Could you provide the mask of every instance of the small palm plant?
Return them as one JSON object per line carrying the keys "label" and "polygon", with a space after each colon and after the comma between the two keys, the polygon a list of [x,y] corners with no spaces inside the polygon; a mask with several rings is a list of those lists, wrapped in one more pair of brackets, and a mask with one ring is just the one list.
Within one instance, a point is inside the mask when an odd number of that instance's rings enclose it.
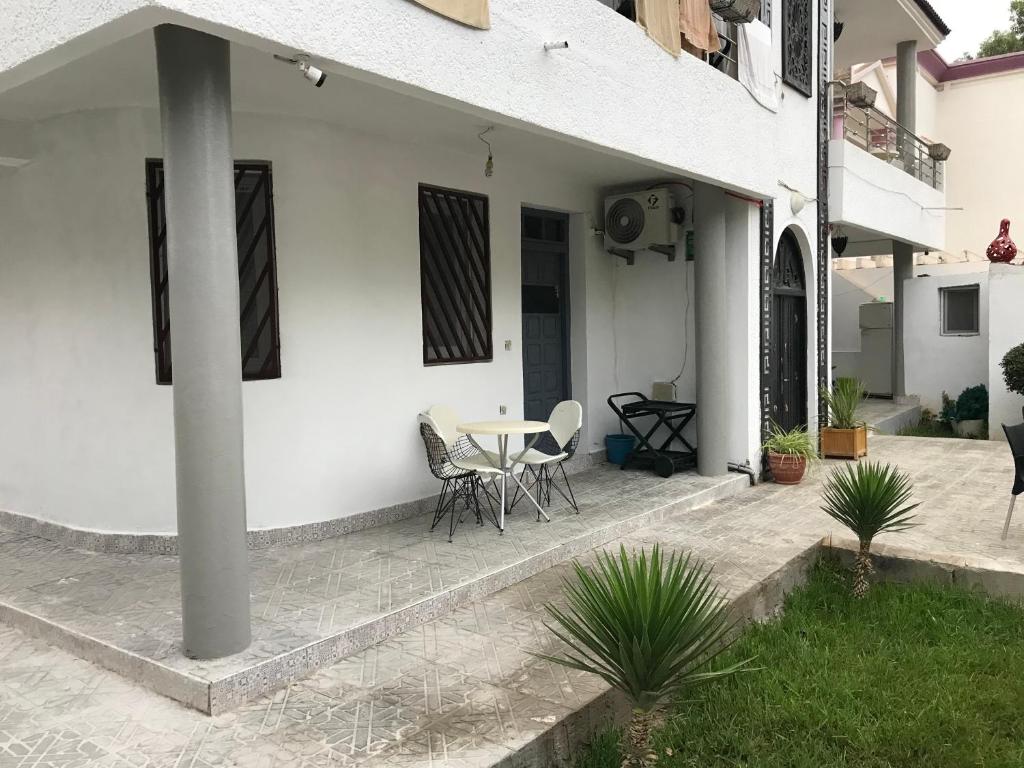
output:
{"label": "small palm plant", "polygon": [[672,554],[666,563],[658,546],[654,545],[649,558],[643,550],[632,556],[621,546],[618,557],[606,551],[600,554],[593,574],[575,561],[575,580],[565,579],[564,591],[569,605],[564,611],[547,604],[546,610],[561,627],[548,629],[570,647],[562,657],[534,654],[543,659],[600,676],[611,686],[624,693],[633,707],[623,765],[647,766],[655,758],[650,752],[650,735],[655,716],[668,699],[688,686],[731,675],[745,667],[749,660],[722,669],[710,670],[706,664],[728,646],[728,637],[733,625],[728,617],[726,604],[710,579],[710,571],[698,562]]}
{"label": "small palm plant", "polygon": [[866,461],[855,465],[844,465],[833,471],[825,483],[823,491],[824,511],[846,527],[858,537],[859,547],[854,570],[853,596],[863,598],[869,590],[869,577],[873,570],[870,558],[870,550],[873,539],[880,533],[902,531],[913,526],[911,513],[919,504],[908,504],[913,489],[909,476],[890,465]]}
{"label": "small palm plant", "polygon": [[864,426],[864,421],[857,418],[857,413],[864,399],[864,386],[862,382],[850,377],[840,377],[835,380],[832,388],[823,387],[820,393],[825,402],[827,408],[829,425],[837,429],[853,429],[859,426]]}

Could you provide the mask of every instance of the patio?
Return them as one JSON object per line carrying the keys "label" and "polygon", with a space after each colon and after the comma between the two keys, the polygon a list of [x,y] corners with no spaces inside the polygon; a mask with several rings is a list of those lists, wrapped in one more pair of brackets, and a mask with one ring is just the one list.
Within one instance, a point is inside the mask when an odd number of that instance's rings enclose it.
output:
{"label": "patio", "polygon": [[212,661],[189,660],[181,652],[181,606],[177,556],[146,554],[108,554],[78,550],[33,536],[0,531],[0,620],[22,627],[42,638],[204,712],[218,714],[421,623],[434,619],[664,517],[743,490],[750,483],[744,474],[705,479],[693,472],[679,473],[666,481],[650,473],[625,472],[605,463],[572,478],[582,514],[575,515],[556,494],[550,511],[552,522],[538,522],[527,502],[518,504],[501,537],[492,525],[475,526],[470,512],[449,545],[447,521],[431,533],[429,514],[315,542],[251,550],[249,556],[253,643],[244,652]]}
{"label": "patio", "polygon": [[[318,670],[314,675],[213,718],[187,708],[12,628],[0,629],[0,765],[27,765],[430,765],[475,766],[531,764],[527,748],[583,724],[571,717],[604,693],[605,684],[534,658],[526,652],[554,647],[543,625],[542,603],[558,599],[558,584],[569,567],[561,563],[492,594],[476,593],[461,608],[450,604],[432,620],[406,627],[386,641]],[[626,490],[597,508],[619,520],[620,530],[590,544],[646,546],[653,542],[690,551],[714,564],[717,578],[732,598],[744,597],[827,534],[840,533],[818,508],[818,490],[827,466],[798,488],[762,485],[696,508],[650,515],[643,524],[612,510],[651,508],[660,484],[653,476],[596,471],[591,482],[625,480]],[[880,540],[925,558],[933,556],[1024,573],[1024,524],[1017,520],[1006,541],[999,540],[1012,466],[1005,443],[874,436],[870,458],[897,463],[913,476],[921,526]],[[87,564],[102,556],[65,551],[46,563],[36,561],[35,574],[59,575],[65,555],[77,562],[82,577],[64,577],[84,599],[103,597],[112,612],[133,579],[138,582],[144,558],[122,556],[120,589],[89,587]],[[27,565],[44,544],[9,535],[4,545],[4,600],[26,593],[11,562]],[[406,541],[401,526],[394,527],[390,554],[452,552],[482,564],[495,550]],[[276,627],[312,631],[313,617],[305,624],[300,611],[277,613],[269,589],[261,602]],[[277,567],[283,589],[302,574],[302,562]],[[551,526],[526,525],[522,518],[513,520],[514,527],[541,531],[574,521],[555,514]],[[352,585],[333,576],[324,581],[343,602]],[[422,559],[440,579],[460,566]],[[362,567],[365,581],[376,579],[382,565]],[[333,613],[322,604],[314,612],[322,623]],[[158,557],[170,575],[174,561]],[[170,650],[161,663],[175,664]],[[517,547],[537,546],[527,537]],[[408,571],[389,572],[407,580]]]}

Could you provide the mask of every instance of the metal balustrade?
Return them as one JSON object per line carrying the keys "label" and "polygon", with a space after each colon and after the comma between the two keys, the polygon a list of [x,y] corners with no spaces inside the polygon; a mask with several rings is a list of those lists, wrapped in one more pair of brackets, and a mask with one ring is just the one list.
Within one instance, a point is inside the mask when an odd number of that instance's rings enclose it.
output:
{"label": "metal balustrade", "polygon": [[943,189],[944,162],[931,156],[931,145],[887,115],[874,108],[855,105],[848,101],[844,87],[835,88],[833,138],[842,138],[881,160],[900,169],[936,189]]}

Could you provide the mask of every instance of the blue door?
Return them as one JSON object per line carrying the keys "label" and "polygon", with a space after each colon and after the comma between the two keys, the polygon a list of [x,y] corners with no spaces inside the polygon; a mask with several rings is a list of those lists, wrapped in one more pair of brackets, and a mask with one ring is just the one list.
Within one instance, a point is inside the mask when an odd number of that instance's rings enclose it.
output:
{"label": "blue door", "polygon": [[567,272],[568,250],[568,215],[529,209],[522,209],[522,336],[524,395],[524,414],[526,419],[546,420],[555,404],[570,397],[568,326],[568,289]]}

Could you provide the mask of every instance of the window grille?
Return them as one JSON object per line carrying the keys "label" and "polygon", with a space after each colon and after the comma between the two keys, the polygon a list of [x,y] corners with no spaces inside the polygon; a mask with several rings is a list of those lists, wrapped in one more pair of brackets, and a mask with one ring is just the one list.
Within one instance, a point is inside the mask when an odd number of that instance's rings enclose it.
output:
{"label": "window grille", "polygon": [[419,190],[420,265],[422,314],[423,360],[425,365],[489,361],[493,358],[488,198],[481,195],[421,185]]}
{"label": "window grille", "polygon": [[[241,355],[243,380],[280,379],[281,371],[271,164],[263,162],[237,162],[234,169],[240,298],[240,315]],[[162,159],[147,160],[146,166],[156,377],[159,384],[172,384],[171,353],[171,334],[164,195],[164,173]]]}
{"label": "window grille", "polygon": [[783,0],[782,7],[783,81],[808,97],[812,95],[813,62],[812,33],[812,12],[810,0]]}

